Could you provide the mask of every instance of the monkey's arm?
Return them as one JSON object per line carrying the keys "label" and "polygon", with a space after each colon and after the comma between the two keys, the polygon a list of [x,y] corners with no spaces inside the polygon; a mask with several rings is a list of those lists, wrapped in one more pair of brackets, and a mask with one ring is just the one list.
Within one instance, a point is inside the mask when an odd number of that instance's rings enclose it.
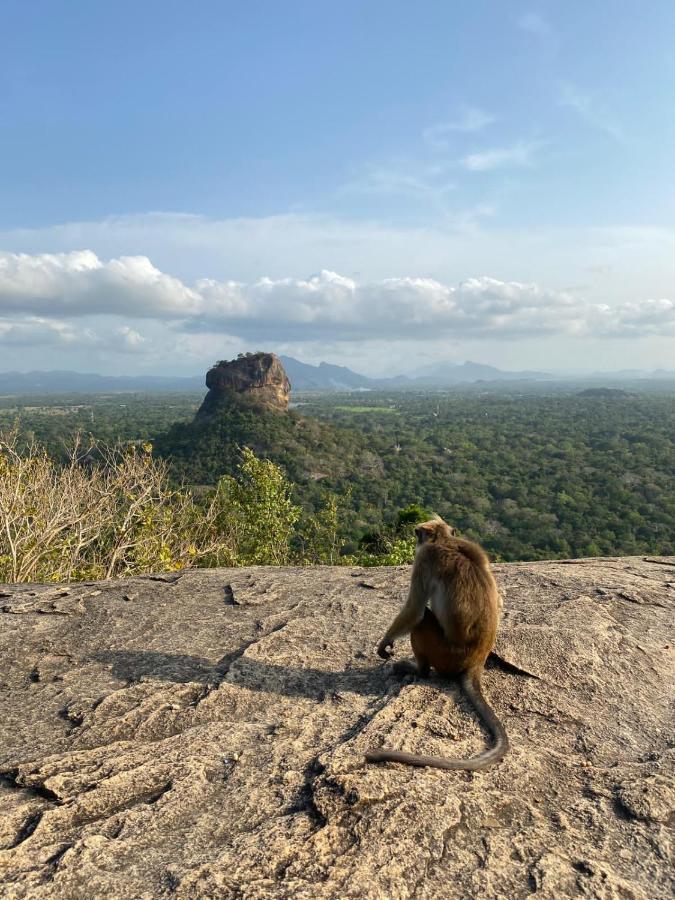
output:
{"label": "monkey's arm", "polygon": [[413,567],[410,589],[406,603],[392,623],[377,648],[377,654],[385,660],[392,655],[387,648],[393,646],[393,641],[409,632],[423,619],[428,591],[426,581],[422,574],[424,568],[418,556]]}

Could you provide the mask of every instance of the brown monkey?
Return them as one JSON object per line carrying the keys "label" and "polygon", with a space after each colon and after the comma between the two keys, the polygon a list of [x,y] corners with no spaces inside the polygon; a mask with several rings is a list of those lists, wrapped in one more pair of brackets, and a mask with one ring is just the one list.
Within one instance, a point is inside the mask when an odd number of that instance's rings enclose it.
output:
{"label": "brown monkey", "polygon": [[495,741],[493,747],[473,758],[451,759],[419,755],[384,748],[367,752],[366,759],[371,762],[395,761],[417,766],[429,766],[447,769],[482,770],[502,759],[508,749],[508,738],[502,725],[482,694],[480,679],[484,664],[495,643],[501,601],[487,555],[478,544],[456,537],[456,531],[438,518],[415,527],[417,546],[407,602],[390,627],[377,648],[378,655],[387,660],[395,639],[409,632],[416,663],[404,662],[395,665],[395,672],[428,677],[431,666],[441,675],[460,675],[462,688]]}

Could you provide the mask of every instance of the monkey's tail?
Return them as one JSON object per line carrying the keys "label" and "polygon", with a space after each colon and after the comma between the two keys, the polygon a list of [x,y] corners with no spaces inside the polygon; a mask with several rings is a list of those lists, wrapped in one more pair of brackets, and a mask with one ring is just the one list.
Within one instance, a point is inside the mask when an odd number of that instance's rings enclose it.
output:
{"label": "monkey's tail", "polygon": [[494,742],[491,748],[473,759],[481,762],[481,769],[500,761],[505,756],[509,749],[509,743],[507,734],[501,722],[487,701],[482,691],[480,677],[475,671],[468,670],[461,675],[461,687],[471,702],[480,718],[490,733]]}
{"label": "monkey's tail", "polygon": [[508,751],[509,747],[508,737],[504,728],[482,693],[479,676],[470,670],[461,675],[461,686],[474,707],[479,717],[490,732],[494,742],[491,748],[475,757],[454,759],[413,754],[405,751],[390,750],[385,748],[367,751],[366,760],[374,763],[387,761],[398,762],[420,767],[432,767],[450,770],[481,771],[500,761]]}

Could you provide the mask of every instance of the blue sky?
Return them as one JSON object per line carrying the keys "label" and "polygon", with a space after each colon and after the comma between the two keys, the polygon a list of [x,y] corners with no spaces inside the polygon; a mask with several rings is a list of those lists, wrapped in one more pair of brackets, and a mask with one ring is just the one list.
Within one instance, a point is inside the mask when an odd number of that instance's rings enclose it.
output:
{"label": "blue sky", "polygon": [[374,372],[391,369],[393,359],[476,359],[514,368],[673,367],[675,323],[675,3],[655,0],[644,6],[627,2],[396,2],[209,2],[4,0],[0,58],[0,368],[61,367],[115,371],[198,371],[215,359],[242,349],[277,349],[313,362],[325,358]]}

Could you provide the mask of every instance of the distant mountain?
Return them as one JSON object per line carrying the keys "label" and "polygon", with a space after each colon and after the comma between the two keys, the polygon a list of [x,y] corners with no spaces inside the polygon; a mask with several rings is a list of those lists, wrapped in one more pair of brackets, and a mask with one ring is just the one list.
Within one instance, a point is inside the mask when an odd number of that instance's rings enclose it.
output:
{"label": "distant mountain", "polygon": [[[421,390],[484,383],[537,381],[589,383],[625,381],[656,380],[664,381],[675,380],[675,372],[661,369],[653,371],[628,370],[580,375],[549,374],[537,371],[507,371],[488,365],[468,361],[460,364],[450,363],[438,363],[427,366],[409,375],[384,378],[373,378],[358,373],[346,367],[322,362],[318,365],[307,364],[290,357],[280,357],[294,391]],[[31,394],[36,395],[45,394],[178,391],[199,392],[205,389],[204,376],[198,375],[185,377],[144,375],[134,376],[108,376],[92,373],[81,373],[69,371],[0,372],[0,395]]]}
{"label": "distant mountain", "polygon": [[354,390],[371,388],[376,384],[375,380],[359,374],[346,367],[321,362],[318,366],[304,363],[290,357],[282,356],[281,360],[294,390],[304,391],[319,390]]}
{"label": "distant mountain", "polygon": [[473,383],[481,381],[534,380],[550,380],[553,376],[539,372],[507,372],[492,366],[470,362],[459,364],[444,363],[426,367],[411,376],[402,375],[388,378],[374,378],[362,375],[348,368],[322,362],[317,366],[304,363],[289,357],[281,358],[294,390],[302,391],[323,390],[395,390],[409,388],[439,387]]}
{"label": "distant mountain", "polygon": [[[173,376],[108,376],[92,373],[82,373],[70,371],[34,371],[29,373],[9,372],[0,372],[0,394],[53,394],[121,392],[147,391],[151,392],[172,391],[200,391],[205,389],[204,375],[183,377]],[[285,369],[291,382],[293,390],[304,391],[371,389],[380,386],[380,382],[354,372],[347,368],[322,362],[319,366],[309,365],[289,357],[281,357]],[[393,384],[395,379],[386,379]]]}
{"label": "distant mountain", "polygon": [[625,369],[616,371],[608,372],[595,371],[589,376],[589,380],[603,379],[622,380],[662,379],[671,380],[675,379],[675,370],[656,369],[651,371],[632,369]]}
{"label": "distant mountain", "polygon": [[92,373],[81,373],[69,371],[35,371],[27,373],[11,372],[0,373],[0,394],[47,394],[92,393],[148,391],[154,392],[171,391],[199,391],[204,389],[204,376],[181,377],[161,376],[108,376]]}
{"label": "distant mountain", "polygon": [[492,366],[468,361],[461,364],[445,363],[435,364],[418,371],[417,376],[413,381],[418,385],[426,384],[431,385],[451,385],[469,383],[480,381],[531,380],[551,380],[551,374],[534,371],[504,371]]}

